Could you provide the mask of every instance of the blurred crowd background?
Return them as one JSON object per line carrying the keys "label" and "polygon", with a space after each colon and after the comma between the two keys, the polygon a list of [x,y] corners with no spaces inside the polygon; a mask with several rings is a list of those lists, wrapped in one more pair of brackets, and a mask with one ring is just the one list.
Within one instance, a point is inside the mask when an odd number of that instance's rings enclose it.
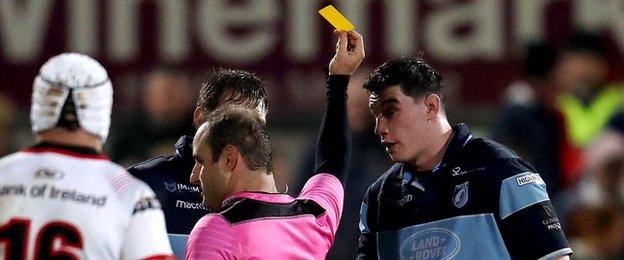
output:
{"label": "blurred crowd background", "polygon": [[107,68],[115,90],[112,129],[105,150],[112,160],[125,166],[156,156],[174,153],[174,142],[183,134],[193,135],[191,118],[200,86],[220,67],[250,70],[265,80],[269,97],[268,123],[273,139],[275,170],[279,186],[295,195],[312,169],[315,140],[324,104],[324,67],[333,53],[332,29],[316,12],[327,4],[333,4],[344,13],[365,37],[368,58],[351,81],[349,105],[354,151],[347,183],[345,211],[337,239],[341,245],[332,249],[331,259],[353,258],[358,232],[358,214],[361,198],[366,189],[391,163],[372,131],[373,121],[367,106],[367,94],[359,86],[373,68],[390,58],[421,55],[444,76],[446,109],[451,123],[466,122],[477,135],[491,138],[510,147],[534,165],[545,181],[557,212],[578,259],[622,259],[624,244],[624,21],[624,0],[353,0],[331,1],[301,0],[64,0],[2,0],[0,4],[0,155],[5,155],[33,143],[28,116],[32,81],[42,63],[55,54],[69,50],[94,56]]}

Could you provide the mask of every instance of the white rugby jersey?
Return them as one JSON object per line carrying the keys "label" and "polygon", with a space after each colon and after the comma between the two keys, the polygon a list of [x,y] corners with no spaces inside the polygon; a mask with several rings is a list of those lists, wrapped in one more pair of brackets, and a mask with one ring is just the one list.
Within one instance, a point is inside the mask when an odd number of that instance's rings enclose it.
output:
{"label": "white rugby jersey", "polygon": [[65,256],[69,259],[146,259],[172,256],[166,230],[164,218],[160,205],[151,189],[141,181],[131,176],[125,169],[90,149],[43,144],[0,158],[0,259],[47,259],[52,256]]}

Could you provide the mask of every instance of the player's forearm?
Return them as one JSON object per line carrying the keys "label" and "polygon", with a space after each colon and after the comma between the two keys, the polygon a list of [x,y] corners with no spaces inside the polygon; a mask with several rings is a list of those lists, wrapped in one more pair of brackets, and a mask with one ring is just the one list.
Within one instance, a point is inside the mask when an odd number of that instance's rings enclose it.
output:
{"label": "player's forearm", "polygon": [[347,87],[349,80],[349,76],[345,75],[331,75],[327,77],[326,85],[327,89],[326,104],[326,110],[322,122],[317,145],[315,171],[317,173],[328,173],[333,175],[343,182],[346,177],[351,151],[350,145],[351,141],[347,112]]}

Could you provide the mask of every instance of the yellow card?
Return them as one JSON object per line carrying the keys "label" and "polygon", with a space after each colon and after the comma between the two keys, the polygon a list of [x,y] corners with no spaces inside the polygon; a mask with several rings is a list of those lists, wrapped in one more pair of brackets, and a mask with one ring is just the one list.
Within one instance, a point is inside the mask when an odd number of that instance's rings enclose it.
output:
{"label": "yellow card", "polygon": [[355,28],[338,10],[331,5],[329,5],[324,8],[320,10],[319,11],[319,15],[320,14],[330,23],[338,30],[343,31],[350,31],[354,29]]}

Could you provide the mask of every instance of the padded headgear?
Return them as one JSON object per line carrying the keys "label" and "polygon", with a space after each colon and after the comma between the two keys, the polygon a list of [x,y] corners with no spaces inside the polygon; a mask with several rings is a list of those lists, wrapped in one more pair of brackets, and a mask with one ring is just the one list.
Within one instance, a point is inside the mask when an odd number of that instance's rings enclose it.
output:
{"label": "padded headgear", "polygon": [[82,129],[101,138],[102,142],[106,141],[110,127],[113,92],[112,85],[103,66],[91,57],[82,54],[72,53],[63,53],[49,59],[41,68],[38,75],[34,80],[30,116],[33,132],[37,133],[49,130],[58,126],[64,105],[70,97],[73,102],[78,123]]}

